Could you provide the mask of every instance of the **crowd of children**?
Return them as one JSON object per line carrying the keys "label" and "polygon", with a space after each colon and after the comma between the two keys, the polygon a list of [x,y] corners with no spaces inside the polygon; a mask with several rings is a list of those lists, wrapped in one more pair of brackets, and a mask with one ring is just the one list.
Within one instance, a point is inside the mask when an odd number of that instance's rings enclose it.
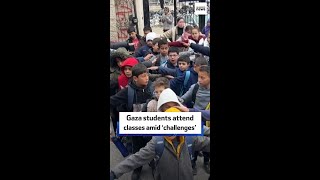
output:
{"label": "crowd of children", "polygon": [[[119,112],[201,112],[203,121],[210,121],[210,37],[210,31],[206,26],[201,33],[198,27],[186,25],[183,18],[177,18],[177,26],[170,29],[165,29],[163,34],[155,34],[150,27],[144,27],[144,36],[138,35],[134,27],[128,28],[129,40],[125,43],[121,43],[120,47],[110,46],[116,49],[110,49],[110,86],[111,90],[110,99],[110,115],[113,125],[116,129],[119,118]],[[196,162],[198,154],[203,154],[204,158],[204,169],[210,174],[210,168],[209,164],[210,160],[210,132],[207,126],[205,136],[168,136],[162,137],[156,136],[152,137],[140,136],[120,137],[133,144],[129,151],[131,155],[110,170],[110,179],[115,179],[128,172],[133,171],[132,176],[132,180],[138,180],[142,169],[142,165],[148,164],[152,167],[154,179],[158,180],[162,179],[166,179],[170,180],[174,179],[193,180],[193,175],[197,175],[197,166]],[[159,144],[162,145],[162,153],[157,152]],[[192,151],[188,150],[190,146],[194,149]]]}

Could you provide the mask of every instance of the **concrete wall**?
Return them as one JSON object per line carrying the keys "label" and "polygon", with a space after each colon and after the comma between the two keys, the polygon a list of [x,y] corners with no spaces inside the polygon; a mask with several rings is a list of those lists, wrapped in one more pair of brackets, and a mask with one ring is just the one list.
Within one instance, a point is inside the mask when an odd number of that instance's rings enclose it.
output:
{"label": "concrete wall", "polygon": [[134,16],[134,11],[133,0],[110,0],[110,40],[115,42],[119,42],[127,40],[128,38],[127,30],[130,24],[129,20],[129,16],[132,15]]}

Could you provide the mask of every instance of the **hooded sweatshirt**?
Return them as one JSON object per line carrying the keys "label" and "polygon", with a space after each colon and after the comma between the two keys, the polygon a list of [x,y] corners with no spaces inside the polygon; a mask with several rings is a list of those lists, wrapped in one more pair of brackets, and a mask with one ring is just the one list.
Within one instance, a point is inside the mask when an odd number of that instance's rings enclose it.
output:
{"label": "hooded sweatshirt", "polygon": [[160,112],[160,107],[164,104],[168,102],[174,102],[181,106],[182,106],[182,105],[179,101],[177,97],[177,96],[174,91],[169,88],[166,88],[168,89],[163,90],[159,97],[159,99],[157,105],[157,111]]}
{"label": "hooded sweatshirt", "polygon": [[[196,97],[193,108],[199,109],[200,110],[204,110],[207,106],[210,101],[210,87],[208,88],[206,88],[199,86],[199,88],[196,94]],[[192,93],[195,86],[195,84],[190,87],[190,89],[180,98],[183,99],[184,103],[187,103],[192,101]]]}
{"label": "hooded sweatshirt", "polygon": [[[164,149],[161,157],[159,160],[154,173],[155,180],[195,180],[192,171],[192,166],[188,149],[186,145],[184,136],[179,136],[178,148],[174,148],[174,142],[165,137],[164,144]],[[111,170],[117,179],[124,174],[129,172],[143,165],[145,165],[155,158],[156,154],[156,149],[155,151],[156,144],[156,140],[154,136],[140,151],[136,153],[131,155],[117,165]],[[205,136],[195,136],[191,138],[193,142],[194,151],[199,151],[210,152],[210,138]],[[178,151],[178,154],[175,152]]]}
{"label": "hooded sweatshirt", "polygon": [[118,79],[119,89],[123,88],[127,86],[130,78],[125,75],[124,71],[124,67],[127,66],[133,67],[134,65],[138,64],[138,60],[135,59],[135,58],[129,57],[131,58],[127,58],[122,64],[121,69],[121,74]]}

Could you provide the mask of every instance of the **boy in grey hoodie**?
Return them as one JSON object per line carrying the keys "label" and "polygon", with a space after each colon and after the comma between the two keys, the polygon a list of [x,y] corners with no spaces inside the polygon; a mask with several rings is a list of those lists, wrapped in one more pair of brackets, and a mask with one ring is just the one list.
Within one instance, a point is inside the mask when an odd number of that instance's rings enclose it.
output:
{"label": "boy in grey hoodie", "polygon": [[[175,137],[177,136],[165,136],[164,139],[164,147],[162,155],[157,164],[154,175],[155,180],[193,180],[192,166],[189,153],[188,148],[185,142],[185,137],[183,136]],[[153,137],[144,148],[140,149],[140,151],[130,156],[113,168],[110,173],[110,179],[112,180],[118,178],[125,173],[129,172],[138,167],[144,165],[148,163],[155,158],[156,152],[155,148],[157,143],[155,137]],[[178,100],[176,95],[171,89],[167,88],[160,95],[159,100],[157,106],[157,111],[164,112],[171,107],[176,106],[183,106]],[[196,136],[192,138],[194,150],[198,151],[200,150],[210,152],[210,138],[203,136]]]}
{"label": "boy in grey hoodie", "polygon": [[[205,110],[210,104],[210,70],[209,66],[204,65],[200,67],[198,74],[198,83],[191,86],[190,88],[181,98],[185,104],[191,102],[189,101],[193,101],[194,91],[196,91],[195,97],[194,104],[193,108],[201,110]],[[210,154],[204,152],[204,167],[207,173],[210,173],[210,167],[209,162],[210,158]],[[197,174],[196,162],[198,154],[198,152],[195,152],[195,159],[192,161],[193,165],[193,175]],[[194,90],[196,86],[198,86],[198,90]]]}

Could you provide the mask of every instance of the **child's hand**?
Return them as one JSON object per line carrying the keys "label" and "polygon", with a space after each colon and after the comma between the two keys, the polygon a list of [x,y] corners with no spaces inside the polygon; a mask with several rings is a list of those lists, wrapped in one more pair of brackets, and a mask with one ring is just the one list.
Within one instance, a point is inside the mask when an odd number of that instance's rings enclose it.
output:
{"label": "child's hand", "polygon": [[156,66],[151,66],[153,67],[150,67],[147,69],[152,70],[156,70],[160,67]]}
{"label": "child's hand", "polygon": [[146,61],[150,60],[150,58],[154,55],[152,54],[148,54],[148,55],[144,57],[145,62]]}
{"label": "child's hand", "polygon": [[190,47],[190,43],[188,42],[189,43],[183,42],[182,41],[183,46],[188,47]]}
{"label": "child's hand", "polygon": [[170,75],[168,75],[164,76],[170,79],[174,79],[174,77]]}
{"label": "child's hand", "polygon": [[189,112],[189,109],[187,107],[183,106],[173,106],[178,109],[182,112]]}
{"label": "child's hand", "polygon": [[156,63],[157,59],[156,57],[152,62],[153,65]]}

